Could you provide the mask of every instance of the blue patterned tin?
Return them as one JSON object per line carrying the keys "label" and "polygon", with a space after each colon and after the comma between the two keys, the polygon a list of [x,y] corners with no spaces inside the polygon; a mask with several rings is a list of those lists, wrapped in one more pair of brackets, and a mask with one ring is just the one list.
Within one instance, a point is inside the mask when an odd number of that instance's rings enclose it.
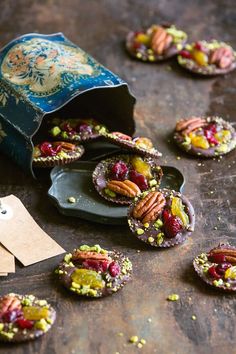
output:
{"label": "blue patterned tin", "polygon": [[36,34],[24,35],[7,44],[0,52],[0,150],[12,157],[20,166],[32,173],[32,156],[33,146],[32,139],[37,132],[44,116],[61,110],[76,114],[77,109],[82,110],[84,114],[92,117],[107,125],[110,129],[123,131],[128,134],[134,134],[133,110],[136,99],[131,95],[127,84],[117,76],[100,64],[88,54],[71,42],[61,33],[48,35]]}

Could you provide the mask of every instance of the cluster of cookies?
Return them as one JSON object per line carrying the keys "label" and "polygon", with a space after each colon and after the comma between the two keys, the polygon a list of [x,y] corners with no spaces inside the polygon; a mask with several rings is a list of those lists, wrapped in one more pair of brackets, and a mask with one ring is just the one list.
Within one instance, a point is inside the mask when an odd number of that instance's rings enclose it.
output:
{"label": "cluster of cookies", "polygon": [[192,72],[202,75],[215,75],[228,73],[236,68],[236,54],[231,46],[225,43],[216,40],[206,41],[204,40],[195,42],[190,44],[186,44],[187,40],[187,34],[183,31],[178,29],[173,25],[153,25],[146,30],[128,33],[126,40],[126,49],[131,56],[139,60],[146,62],[159,62],[174,56],[177,55],[177,61],[182,67]]}

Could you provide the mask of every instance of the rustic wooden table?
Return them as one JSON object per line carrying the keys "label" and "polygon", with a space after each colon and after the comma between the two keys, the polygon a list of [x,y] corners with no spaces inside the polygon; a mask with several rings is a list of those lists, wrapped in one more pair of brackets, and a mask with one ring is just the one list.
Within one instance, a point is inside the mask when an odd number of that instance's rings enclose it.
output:
{"label": "rustic wooden table", "polygon": [[[236,194],[235,189],[236,165],[235,151],[220,161],[193,159],[184,155],[167,141],[178,117],[202,114],[217,114],[234,121],[236,113],[236,72],[224,77],[205,79],[193,77],[178,67],[175,60],[159,65],[148,65],[130,60],[123,49],[123,39],[129,29],[137,29],[159,21],[173,22],[187,31],[191,40],[213,37],[228,41],[236,48],[236,34],[235,30],[236,8],[233,0],[222,1],[190,0],[183,1],[165,0],[156,1],[72,0],[46,0],[42,1],[20,0],[2,0],[0,15],[0,44],[3,45],[18,35],[29,32],[51,33],[60,31],[128,82],[137,99],[135,114],[137,133],[146,135],[153,139],[163,153],[161,163],[176,166],[183,172],[186,178],[185,193],[194,205],[197,215],[196,230],[185,244],[165,251],[153,250],[133,238],[126,226],[105,226],[70,217],[61,216],[47,198],[48,183],[34,180],[27,176],[4,156],[0,154],[0,197],[13,193],[19,197],[42,228],[68,251],[82,243],[98,243],[107,248],[116,248],[126,253],[134,263],[134,280],[116,295],[102,300],[88,301],[77,299],[58,285],[52,274],[61,256],[24,268],[18,264],[16,274],[1,279],[1,295],[8,292],[31,293],[46,298],[56,307],[58,315],[56,324],[49,333],[37,341],[16,346],[1,345],[0,352],[20,354],[39,353],[55,354],[73,353],[78,354],[147,353],[172,354],[235,353],[236,335],[235,309],[236,305],[235,295],[224,295],[204,285],[193,272],[191,263],[194,256],[203,250],[223,240],[235,241]],[[147,343],[141,350],[127,342],[132,334],[146,339]],[[166,297],[172,292],[180,294],[180,302],[166,302]],[[191,320],[192,315],[197,316],[195,321]],[[118,336],[119,331],[125,335]]]}

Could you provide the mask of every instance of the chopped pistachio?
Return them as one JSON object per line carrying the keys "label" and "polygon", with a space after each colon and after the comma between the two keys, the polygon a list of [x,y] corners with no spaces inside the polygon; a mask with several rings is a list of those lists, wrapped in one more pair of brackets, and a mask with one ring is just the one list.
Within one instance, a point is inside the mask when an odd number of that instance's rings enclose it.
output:
{"label": "chopped pistachio", "polygon": [[146,224],[143,224],[145,228],[148,228],[149,227],[149,223],[144,223]]}
{"label": "chopped pistachio", "polygon": [[196,320],[198,318],[194,315],[193,314],[191,318],[193,319],[191,320]]}
{"label": "chopped pistachio", "polygon": [[142,348],[143,347],[142,343],[138,343],[137,346],[138,348]]}
{"label": "chopped pistachio", "polygon": [[55,137],[60,134],[61,130],[58,126],[56,126],[52,128],[50,132],[52,135],[53,136]]}
{"label": "chopped pistachio", "polygon": [[139,227],[136,231],[136,232],[138,235],[142,235],[144,232],[144,230],[140,228]]}
{"label": "chopped pistachio", "polygon": [[170,301],[176,301],[180,299],[178,298],[180,298],[178,294],[171,294],[166,298]]}
{"label": "chopped pistachio", "polygon": [[149,186],[152,187],[156,185],[157,185],[157,181],[154,179],[153,179],[149,181]]}
{"label": "chopped pistachio", "polygon": [[150,243],[154,242],[154,238],[152,237],[148,237],[148,242]]}
{"label": "chopped pistachio", "polygon": [[125,335],[121,332],[117,333],[118,336],[123,337]]}
{"label": "chopped pistachio", "polygon": [[73,254],[69,253],[64,256],[64,260],[66,263],[70,263],[71,257],[72,259],[72,255]]}
{"label": "chopped pistachio", "polygon": [[46,331],[48,325],[45,319],[40,319],[40,320],[35,322],[34,327],[37,329],[44,331]]}
{"label": "chopped pistachio", "polygon": [[69,203],[73,203],[71,204],[76,203],[76,198],[72,196],[67,199]]}
{"label": "chopped pistachio", "polygon": [[0,331],[2,331],[4,327],[4,324],[2,323],[0,323]]}
{"label": "chopped pistachio", "polygon": [[157,219],[154,224],[155,228],[159,229],[160,228],[163,226],[163,223],[161,219]]}
{"label": "chopped pistachio", "polygon": [[134,335],[135,336],[131,336],[129,340],[131,343],[137,343],[139,339],[138,340],[138,336]]}
{"label": "chopped pistachio", "polygon": [[141,344],[145,345],[146,344],[146,340],[142,338],[140,341]]}
{"label": "chopped pistachio", "polygon": [[116,193],[107,188],[104,189],[105,194],[106,194],[111,197],[113,198],[116,197]]}

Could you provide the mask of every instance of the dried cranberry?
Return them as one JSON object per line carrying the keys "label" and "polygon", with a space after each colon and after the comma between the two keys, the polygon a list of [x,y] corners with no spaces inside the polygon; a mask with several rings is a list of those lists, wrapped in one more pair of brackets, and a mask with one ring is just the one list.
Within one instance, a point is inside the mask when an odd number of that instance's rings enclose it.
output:
{"label": "dried cranberry", "polygon": [[162,217],[165,224],[171,215],[171,213],[166,209],[164,211],[163,209]]}
{"label": "dried cranberry", "polygon": [[18,317],[22,316],[22,314],[23,314],[21,310],[13,310],[11,311],[7,311],[2,317],[3,322],[7,322],[10,323],[15,321]]}
{"label": "dried cranberry", "polygon": [[89,125],[85,123],[86,124],[82,124],[77,128],[81,134],[82,133],[92,134],[92,127]]}
{"label": "dried cranberry", "polygon": [[64,125],[63,123],[62,130],[63,130],[67,132],[69,132],[73,131],[73,129],[69,123],[65,123]]}
{"label": "dried cranberry", "polygon": [[34,322],[33,321],[22,318],[20,318],[16,320],[16,324],[22,329],[32,329],[34,324]]}
{"label": "dried cranberry", "polygon": [[60,144],[58,145],[54,148],[50,142],[45,142],[40,145],[40,150],[43,156],[56,156],[58,152],[60,152],[62,147],[61,146]]}
{"label": "dried cranberry", "polygon": [[127,165],[123,162],[122,161],[118,161],[111,167],[110,174],[111,178],[113,179],[122,181],[126,179],[128,174],[128,170],[129,170]]}
{"label": "dried cranberry", "polygon": [[212,131],[210,130],[204,130],[204,134],[210,144],[214,145],[218,145],[219,143],[215,137],[214,136]]}
{"label": "dried cranberry", "polygon": [[145,176],[139,173],[134,170],[131,170],[129,176],[130,180],[136,184],[140,189],[141,191],[149,189],[148,188],[148,184],[147,180]]}
{"label": "dried cranberry", "polygon": [[119,264],[113,261],[113,262],[110,263],[109,268],[109,272],[112,277],[115,277],[119,275],[120,273],[120,268]]}
{"label": "dried cranberry", "polygon": [[174,238],[182,229],[182,225],[180,220],[178,217],[171,215],[170,215],[166,221],[164,223],[164,229],[165,235],[169,238]]}
{"label": "dried cranberry", "polygon": [[226,262],[225,263],[219,264],[217,265],[215,269],[217,273],[218,274],[222,276],[223,274],[224,276],[225,271],[232,266],[231,265],[231,264]]}
{"label": "dried cranberry", "polygon": [[204,51],[204,48],[201,42],[196,42],[194,46],[195,49],[200,51]]}
{"label": "dried cranberry", "polygon": [[208,269],[208,273],[210,276],[211,277],[215,279],[219,279],[222,277],[216,272],[216,268],[214,265],[212,266]]}
{"label": "dried cranberry", "polygon": [[82,264],[82,265],[84,268],[94,270],[98,272],[99,271],[103,272],[107,271],[109,265],[109,261],[105,260],[100,260],[86,259]]}
{"label": "dried cranberry", "polygon": [[185,58],[187,59],[191,59],[192,57],[191,53],[190,52],[186,50],[183,50],[179,52],[179,56],[180,55]]}
{"label": "dried cranberry", "polygon": [[226,262],[226,258],[224,254],[220,253],[211,253],[213,254],[209,254],[208,257],[209,261],[213,262],[214,263],[220,264]]}
{"label": "dried cranberry", "polygon": [[210,124],[204,129],[211,131],[213,135],[214,134],[217,133],[217,128],[215,124]]}

